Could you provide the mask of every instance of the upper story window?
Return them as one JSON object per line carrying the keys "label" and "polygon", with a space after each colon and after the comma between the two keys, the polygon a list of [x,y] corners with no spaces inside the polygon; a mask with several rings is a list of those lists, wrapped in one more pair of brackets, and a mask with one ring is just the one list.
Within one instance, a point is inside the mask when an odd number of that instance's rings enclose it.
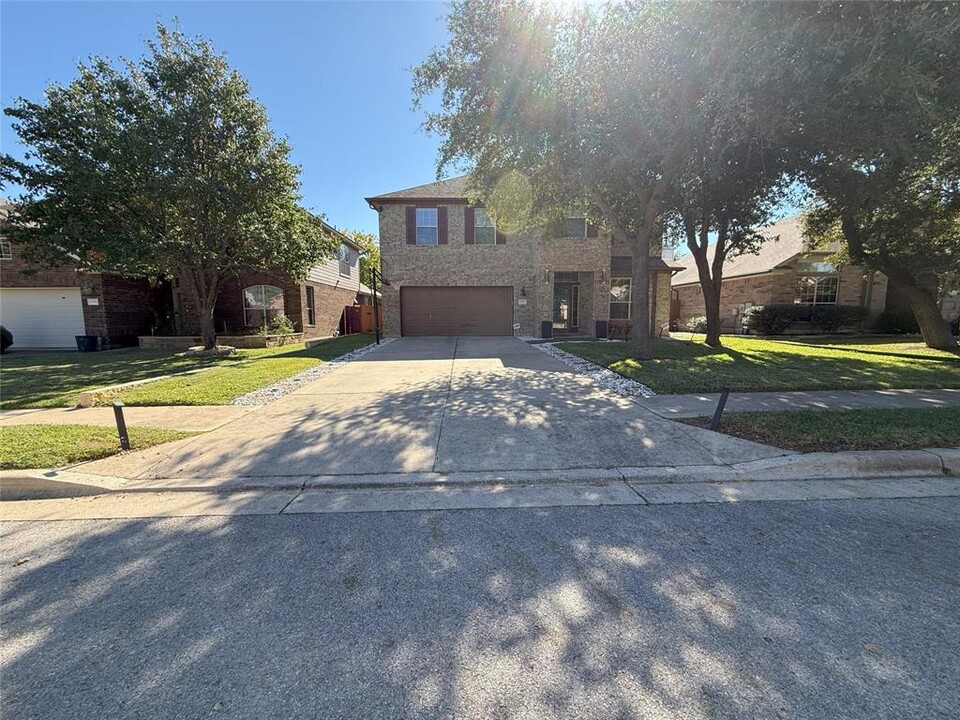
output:
{"label": "upper story window", "polygon": [[806,276],[798,279],[794,302],[798,304],[808,304],[812,305],[823,304],[836,304],[837,300],[839,279],[835,276],[828,276],[814,277]]}
{"label": "upper story window", "polygon": [[10,242],[4,239],[0,239],[0,260],[12,260],[12,247]]}
{"label": "upper story window", "polygon": [[587,236],[587,222],[585,217],[566,217],[563,221],[563,237],[572,237],[583,238]]}
{"label": "upper story window", "polygon": [[349,277],[351,264],[350,261],[350,251],[348,246],[343,242],[338,249],[339,275]]}
{"label": "upper story window", "polygon": [[269,285],[256,285],[247,287],[243,290],[244,306],[244,321],[246,326],[258,327],[267,326],[275,318],[284,314],[284,299],[282,289]]}
{"label": "upper story window", "polygon": [[474,212],[474,244],[488,244],[492,245],[496,244],[496,229],[495,224],[487,212],[481,208],[477,208]]}
{"label": "upper story window", "polygon": [[610,287],[610,313],[609,315],[611,320],[625,319],[630,319],[631,315],[631,278],[624,277],[620,278],[611,278]]}
{"label": "upper story window", "polygon": [[416,208],[416,245],[437,245],[439,235],[438,208]]}
{"label": "upper story window", "polygon": [[836,271],[836,266],[832,263],[823,261],[801,260],[796,263],[796,269],[798,273],[832,273]]}

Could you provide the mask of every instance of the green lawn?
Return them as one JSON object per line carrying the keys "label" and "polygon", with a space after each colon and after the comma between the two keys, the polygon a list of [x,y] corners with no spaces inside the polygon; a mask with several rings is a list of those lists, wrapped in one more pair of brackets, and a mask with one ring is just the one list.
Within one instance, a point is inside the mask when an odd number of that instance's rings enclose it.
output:
{"label": "green lawn", "polygon": [[[5,425],[0,433],[0,469],[54,468],[79,462],[106,457],[120,452],[117,432],[114,428],[82,425]],[[129,428],[132,450],[139,450],[163,443],[190,437],[196,433],[162,429],[140,428]]]}
{"label": "green lawn", "polygon": [[16,354],[4,355],[0,364],[0,409],[76,406],[80,391],[205,367],[215,368],[199,373],[150,383],[119,394],[118,398],[131,405],[168,405],[227,404],[235,397],[271,383],[370,343],[371,334],[358,334],[330,339],[308,349],[302,344],[274,348],[241,350],[234,356],[223,358],[207,358],[133,349],[91,353],[68,352]]}
{"label": "green lawn", "polygon": [[[960,408],[931,408],[927,409],[891,409],[836,411],[802,411],[729,413],[723,417],[719,431],[742,438],[800,452],[895,449],[910,449],[960,446]],[[682,421],[700,427],[708,427],[708,418],[696,418]]]}
{"label": "green lawn", "polygon": [[772,340],[739,336],[724,336],[724,348],[712,348],[700,342],[672,338],[654,340],[654,360],[639,362],[629,357],[630,348],[626,342],[581,342],[559,343],[560,348],[645,384],[660,394],[730,391],[744,392],[757,391],[917,388],[960,388],[960,353],[928,349],[918,341],[875,337]]}

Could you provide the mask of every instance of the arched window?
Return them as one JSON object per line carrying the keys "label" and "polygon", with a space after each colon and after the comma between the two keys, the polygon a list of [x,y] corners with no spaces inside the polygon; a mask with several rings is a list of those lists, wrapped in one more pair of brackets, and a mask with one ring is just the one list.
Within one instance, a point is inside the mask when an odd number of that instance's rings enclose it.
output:
{"label": "arched window", "polygon": [[256,285],[248,287],[243,290],[244,306],[244,321],[246,326],[260,327],[268,325],[276,317],[284,314],[284,302],[283,293],[280,288],[269,285]]}

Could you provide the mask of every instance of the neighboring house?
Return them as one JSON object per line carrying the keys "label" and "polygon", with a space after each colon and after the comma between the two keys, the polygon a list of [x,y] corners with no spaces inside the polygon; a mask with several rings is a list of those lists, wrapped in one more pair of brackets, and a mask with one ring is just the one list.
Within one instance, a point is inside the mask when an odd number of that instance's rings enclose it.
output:
{"label": "neighboring house", "polygon": [[[20,259],[20,248],[0,239],[0,322],[14,334],[14,348],[52,348],[75,347],[75,335],[100,336],[104,347],[136,346],[138,335],[194,335],[199,333],[198,305],[192,292],[178,279],[153,285],[145,278],[126,278],[115,274],[84,272],[69,264],[54,268],[34,268]],[[347,236],[326,225],[342,241],[336,257],[310,269],[304,282],[297,283],[282,273],[243,272],[224,281],[215,310],[217,332],[224,334],[253,333],[280,313],[289,317],[296,329],[309,337],[328,337],[337,329],[344,307],[355,304],[359,288],[359,247]],[[0,223],[6,215],[10,204],[0,200]]]}
{"label": "neighboring house", "polygon": [[[582,217],[566,219],[556,227],[511,234],[499,230],[482,207],[469,204],[464,195],[467,177],[462,176],[366,199],[379,214],[382,273],[389,284],[383,286],[384,330],[386,335],[507,335],[603,337],[626,334],[633,316],[631,285],[633,257],[629,249],[617,244]],[[650,259],[650,308],[653,333],[666,328],[669,314],[671,268],[660,257],[660,247]]]}
{"label": "neighboring house", "polygon": [[[725,332],[741,332],[743,311],[753,305],[784,304],[861,306],[867,309],[871,320],[887,308],[887,279],[883,274],[867,271],[857,266],[836,267],[827,259],[837,248],[829,247],[812,251],[808,249],[802,234],[801,218],[797,216],[784,219],[763,229],[763,234],[772,238],[760,246],[758,254],[745,254],[725,261],[723,268],[720,314],[722,327]],[[671,310],[671,327],[682,328],[690,318],[705,315],[705,310],[697,269],[692,254],[675,260],[685,268],[673,278],[673,298]],[[809,332],[810,328],[804,323],[796,323],[793,332]],[[708,258],[712,263],[714,246],[708,247]]]}

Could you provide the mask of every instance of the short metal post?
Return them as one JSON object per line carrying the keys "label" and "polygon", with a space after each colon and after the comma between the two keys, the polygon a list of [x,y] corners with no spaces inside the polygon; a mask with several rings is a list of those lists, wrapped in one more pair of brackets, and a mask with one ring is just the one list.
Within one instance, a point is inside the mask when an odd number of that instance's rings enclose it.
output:
{"label": "short metal post", "polygon": [[376,268],[372,268],[371,276],[372,290],[373,312],[374,317],[375,341],[378,346],[380,344],[379,309],[377,295],[377,272]]}
{"label": "short metal post", "polygon": [[709,427],[710,431],[716,431],[719,427],[726,403],[729,395],[729,391],[723,390],[721,394],[714,414]]}
{"label": "short metal post", "polygon": [[120,444],[122,450],[130,450],[130,442],[126,425],[123,412],[124,404],[120,401],[113,401],[113,406]]}

